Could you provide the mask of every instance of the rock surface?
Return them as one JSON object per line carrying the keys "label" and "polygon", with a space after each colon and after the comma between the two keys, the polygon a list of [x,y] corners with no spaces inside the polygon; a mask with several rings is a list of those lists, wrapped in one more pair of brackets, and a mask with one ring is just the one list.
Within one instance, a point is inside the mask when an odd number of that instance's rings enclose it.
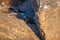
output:
{"label": "rock surface", "polygon": [[16,15],[4,13],[0,13],[0,40],[40,40],[38,38],[34,33],[27,25],[23,20],[19,19],[16,18]]}
{"label": "rock surface", "polygon": [[3,13],[6,12],[4,13],[8,12],[11,5],[11,3],[10,5],[11,0],[0,0],[0,13],[3,12]]}
{"label": "rock surface", "polygon": [[[38,11],[36,12],[37,18],[38,18],[38,24],[42,31],[43,29],[42,36],[44,34],[46,35],[44,37],[46,38],[44,40],[60,40],[60,1],[59,0],[41,0],[42,3],[39,4],[43,4],[43,6],[42,7],[39,7]],[[33,8],[35,11],[36,9],[34,9],[35,6],[34,3],[32,3]],[[36,1],[38,1],[37,3],[39,3],[39,1],[37,0]],[[35,1],[35,0],[34,0]],[[54,2],[54,3],[53,2]]]}
{"label": "rock surface", "polygon": [[60,11],[60,6],[55,6],[55,7],[48,10],[49,9],[45,10],[41,10],[40,14],[39,15],[39,19],[40,23],[39,21],[41,27],[45,34],[46,40],[60,40],[60,13],[59,9]]}

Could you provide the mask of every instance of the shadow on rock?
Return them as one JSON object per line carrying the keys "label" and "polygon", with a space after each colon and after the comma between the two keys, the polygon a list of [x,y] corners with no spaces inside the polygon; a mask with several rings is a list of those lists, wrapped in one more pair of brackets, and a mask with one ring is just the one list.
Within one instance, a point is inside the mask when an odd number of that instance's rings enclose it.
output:
{"label": "shadow on rock", "polygon": [[[30,17],[26,14],[26,12],[19,9],[17,6],[19,6],[19,5],[17,5],[17,1],[16,2],[14,2],[14,5],[10,5],[13,6],[13,8],[10,8],[10,10],[14,12],[17,13],[17,16],[16,16],[18,18],[24,20],[26,23],[32,30],[40,40],[45,40],[45,34],[43,31],[37,24],[36,22],[38,22],[38,21],[34,21],[38,19],[34,19],[35,15],[39,8],[40,5],[40,1],[38,3],[37,0],[31,0],[31,4],[30,5],[32,5],[32,8],[33,8],[32,10],[34,11],[34,16],[33,17]],[[15,3],[17,5],[14,9]],[[23,1],[22,2],[23,3]],[[35,2],[33,3],[33,2]],[[39,3],[39,5],[38,4]],[[19,4],[19,3],[18,4]],[[26,5],[27,6],[27,5]],[[28,8],[29,9],[29,8]],[[31,9],[31,8],[30,8]],[[28,12],[27,13],[28,13]]]}

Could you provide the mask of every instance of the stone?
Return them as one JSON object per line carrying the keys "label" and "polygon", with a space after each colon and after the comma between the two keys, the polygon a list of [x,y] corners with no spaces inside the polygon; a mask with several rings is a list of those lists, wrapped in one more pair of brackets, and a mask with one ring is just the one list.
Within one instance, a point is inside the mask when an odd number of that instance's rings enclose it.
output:
{"label": "stone", "polygon": [[30,28],[23,20],[16,18],[16,15],[11,14],[7,13],[0,13],[0,40],[39,40],[39,39],[35,34]]}
{"label": "stone", "polygon": [[2,11],[2,13],[6,12],[4,13],[8,12],[11,5],[11,3],[10,5],[11,0],[0,0],[0,14]]}
{"label": "stone", "polygon": [[[37,5],[32,2],[32,6],[35,11],[35,13],[37,18],[37,23],[39,25],[40,28],[40,30],[45,39],[44,40],[60,40],[60,6],[59,5],[60,5],[60,1],[59,0],[40,0],[40,1],[36,0],[36,1],[34,0],[33,1],[35,1],[35,3],[37,2],[37,4],[40,3],[41,4],[41,6],[39,6],[39,8],[37,9],[37,12],[36,9],[35,9]],[[48,5],[49,5],[49,8]],[[38,1],[38,2],[37,1]],[[41,30],[42,30],[42,31]]]}

